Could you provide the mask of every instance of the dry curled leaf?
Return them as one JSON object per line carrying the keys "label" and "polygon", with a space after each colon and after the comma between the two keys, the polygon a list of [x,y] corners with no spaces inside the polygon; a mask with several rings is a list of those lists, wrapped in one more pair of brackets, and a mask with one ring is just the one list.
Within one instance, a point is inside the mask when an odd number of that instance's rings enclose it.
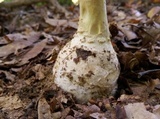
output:
{"label": "dry curled leaf", "polygon": [[22,104],[24,103],[19,99],[18,95],[10,96],[6,96],[8,95],[4,96],[1,96],[0,99],[0,106],[2,110],[12,110],[20,108],[24,106],[26,104]]}
{"label": "dry curled leaf", "polygon": [[29,60],[35,57],[41,53],[44,48],[45,48],[47,40],[46,42],[46,40],[42,40],[42,41],[35,44],[34,45],[32,49],[24,55],[22,59],[21,58],[21,63],[20,61],[18,65],[20,66],[25,64],[29,62]]}
{"label": "dry curled leaf", "polygon": [[153,18],[159,11],[160,13],[160,7],[159,6],[155,6],[157,7],[154,7],[149,11],[147,15],[149,18]]}
{"label": "dry curled leaf", "polygon": [[91,114],[90,113],[90,117],[94,118],[95,119],[108,119],[106,118],[104,113],[100,113],[96,112]]}
{"label": "dry curled leaf", "polygon": [[52,119],[51,110],[50,112],[50,107],[45,98],[41,98],[38,103],[38,119]]}
{"label": "dry curled leaf", "polygon": [[69,114],[71,110],[70,107],[68,107],[64,109],[61,114],[61,118],[66,118],[68,114]]}
{"label": "dry curled leaf", "polygon": [[154,114],[148,111],[146,111],[146,109],[143,103],[136,103],[130,104],[132,103],[129,104],[124,106],[125,112],[126,110],[127,119],[159,119]]}
{"label": "dry curled leaf", "polygon": [[153,111],[153,113],[158,117],[156,118],[160,119],[160,105],[156,105]]}
{"label": "dry curled leaf", "polygon": [[31,45],[36,41],[39,39],[40,35],[39,33],[34,33],[34,32],[28,35],[16,34],[10,34],[6,36],[10,38],[9,39],[13,40],[13,42],[9,44],[5,45],[1,47],[0,48],[1,53],[0,51],[0,57],[5,57],[12,53],[16,54],[18,51],[19,50],[20,50],[27,47]]}
{"label": "dry curled leaf", "polygon": [[126,118],[126,113],[123,106],[122,108],[120,105],[116,105],[116,115],[117,119],[126,119],[127,117]]}

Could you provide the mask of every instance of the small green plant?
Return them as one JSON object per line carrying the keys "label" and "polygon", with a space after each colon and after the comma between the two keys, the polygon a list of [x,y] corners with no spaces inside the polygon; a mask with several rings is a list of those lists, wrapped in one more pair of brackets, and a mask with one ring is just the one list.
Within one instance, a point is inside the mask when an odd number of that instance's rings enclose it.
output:
{"label": "small green plant", "polygon": [[70,0],[58,0],[58,2],[62,5],[71,5],[72,3],[72,1]]}
{"label": "small green plant", "polygon": [[41,6],[45,5],[45,2],[40,2],[36,3],[37,6]]}
{"label": "small green plant", "polygon": [[11,2],[13,0],[4,0],[4,2]]}

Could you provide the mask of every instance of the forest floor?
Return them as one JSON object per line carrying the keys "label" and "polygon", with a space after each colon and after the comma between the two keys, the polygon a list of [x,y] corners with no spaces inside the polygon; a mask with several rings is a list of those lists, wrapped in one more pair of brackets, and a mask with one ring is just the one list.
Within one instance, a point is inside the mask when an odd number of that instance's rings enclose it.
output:
{"label": "forest floor", "polygon": [[0,119],[131,119],[132,116],[135,119],[160,119],[160,6],[160,1],[153,0],[152,2],[146,2],[129,0],[126,2],[118,2],[107,4],[108,16],[110,27],[110,31],[112,35],[112,43],[117,53],[121,66],[121,73],[118,82],[118,89],[116,97],[104,97],[101,99],[90,99],[87,104],[79,104],[72,95],[63,91],[55,85],[52,73],[52,69],[58,53],[63,46],[71,39],[76,31],[77,27],[79,12],[78,6],[63,6],[63,10],[49,4],[41,3],[21,6],[14,8],[0,7]]}

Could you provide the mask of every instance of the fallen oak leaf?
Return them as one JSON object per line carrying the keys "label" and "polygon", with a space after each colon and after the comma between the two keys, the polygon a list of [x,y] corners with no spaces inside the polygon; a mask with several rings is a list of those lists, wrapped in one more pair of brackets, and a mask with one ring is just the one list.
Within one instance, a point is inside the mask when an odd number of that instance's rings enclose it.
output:
{"label": "fallen oak leaf", "polygon": [[123,24],[123,26],[119,25],[118,24],[118,29],[126,36],[127,40],[127,41],[131,41],[130,40],[138,38],[139,37],[135,34],[137,33],[135,33],[132,31],[131,31],[129,27],[131,26],[127,25],[129,26],[125,25],[125,28]]}
{"label": "fallen oak leaf", "polygon": [[95,113],[90,114],[90,118],[91,117],[95,119],[108,119],[106,118],[104,113],[95,112]]}
{"label": "fallen oak leaf", "polygon": [[13,42],[7,45],[5,45],[1,47],[0,48],[0,57],[4,57],[9,56],[7,55],[14,53],[15,55],[17,51],[21,49],[25,48],[31,45],[36,41],[39,39],[40,35],[40,33],[33,32],[28,35],[28,36],[20,34],[16,33],[18,34],[12,34],[6,35],[11,39],[13,39]]}
{"label": "fallen oak leaf", "polygon": [[0,105],[1,109],[5,111],[6,110],[11,110],[18,109],[26,105],[21,101],[17,95],[10,96],[6,95],[7,96],[1,96],[0,99]]}
{"label": "fallen oak leaf", "polygon": [[76,22],[68,21],[63,19],[61,20],[48,18],[44,18],[46,23],[49,23],[47,24],[51,25],[55,27],[57,26],[61,27],[59,26],[71,27],[75,29],[77,29],[77,23]]}
{"label": "fallen oak leaf", "polygon": [[76,104],[76,107],[82,110],[83,111],[83,115],[80,117],[85,118],[86,118],[90,116],[90,114],[98,112],[100,112],[100,108],[96,105],[87,106],[85,105]]}
{"label": "fallen oak leaf", "polygon": [[126,118],[126,113],[123,106],[122,108],[120,105],[116,105],[116,115],[117,119],[126,119],[127,117]]}
{"label": "fallen oak leaf", "polygon": [[41,98],[38,103],[38,119],[52,119],[51,110],[50,112],[50,107],[45,98]]}
{"label": "fallen oak leaf", "polygon": [[130,103],[129,104],[124,106],[125,112],[126,110],[127,119],[158,119],[155,114],[152,113],[146,110],[144,103],[132,103],[134,104]]}
{"label": "fallen oak leaf", "polygon": [[149,18],[153,18],[159,11],[160,13],[160,7],[159,6],[155,6],[157,7],[154,7],[149,11],[147,15]]}
{"label": "fallen oak leaf", "polygon": [[65,119],[70,112],[71,111],[70,107],[68,107],[64,109],[61,114],[61,118]]}
{"label": "fallen oak leaf", "polygon": [[75,119],[73,116],[69,115],[64,119]]}
{"label": "fallen oak leaf", "polygon": [[14,58],[10,61],[5,61],[1,60],[0,63],[0,67],[7,67],[5,68],[12,66],[16,65],[16,63],[17,65],[19,61],[15,58]]}
{"label": "fallen oak leaf", "polygon": [[21,62],[19,62],[18,66],[20,66],[28,63],[30,59],[31,59],[35,57],[42,52],[43,49],[45,48],[47,40],[43,40],[40,42],[36,43],[32,49],[24,55],[22,59],[21,58]]}
{"label": "fallen oak leaf", "polygon": [[158,34],[160,33],[160,29],[158,28],[148,27],[144,27],[140,26],[140,27],[134,25],[130,25],[132,26],[132,30],[136,33],[138,37],[141,41],[140,44],[141,42],[140,46],[141,44],[141,48],[148,48],[148,49],[155,44],[158,39]]}
{"label": "fallen oak leaf", "polygon": [[77,111],[73,109],[72,110],[74,114],[74,115],[75,118],[79,118],[83,116],[83,113],[79,112],[81,111]]}
{"label": "fallen oak leaf", "polygon": [[16,15],[8,26],[6,26],[6,29],[11,33],[16,29],[17,25],[20,21],[19,22],[20,18],[20,15],[18,15],[20,14]]}
{"label": "fallen oak leaf", "polygon": [[52,119],[61,119],[61,112],[59,111],[60,112],[56,112],[52,113]]}
{"label": "fallen oak leaf", "polygon": [[42,34],[45,38],[46,40],[47,38],[47,45],[57,45],[59,42],[63,40],[63,39],[57,36],[53,36],[44,32]]}
{"label": "fallen oak leaf", "polygon": [[154,108],[153,113],[158,117],[156,118],[160,119],[160,105],[156,105]]}

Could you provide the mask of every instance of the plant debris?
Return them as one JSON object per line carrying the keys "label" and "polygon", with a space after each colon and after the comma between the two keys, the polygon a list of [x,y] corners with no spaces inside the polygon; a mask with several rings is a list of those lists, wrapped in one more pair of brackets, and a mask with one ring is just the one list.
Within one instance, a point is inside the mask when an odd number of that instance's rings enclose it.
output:
{"label": "plant debris", "polygon": [[[71,40],[77,28],[79,12],[78,10],[78,6],[62,6],[60,5],[56,6],[42,0],[45,2],[35,3],[29,2],[29,3],[18,5],[21,7],[15,7],[16,5],[9,4],[10,7],[4,7],[1,2],[0,9],[0,118],[3,119],[133,119],[131,118],[140,119],[144,118],[155,119],[160,119],[160,36],[160,1],[158,0],[145,1],[141,0],[134,0],[109,2],[107,3],[108,19],[110,26],[111,38],[113,46],[117,53],[121,67],[121,72],[120,77],[118,80],[118,88],[116,97],[104,97],[100,99],[91,99],[85,104],[79,104],[72,95],[65,92],[56,86],[53,80],[52,69],[58,53],[63,46]],[[77,59],[74,61],[78,64],[79,58],[86,60],[88,56],[97,57],[92,52],[79,49],[77,49]],[[88,72],[88,77],[94,73],[92,72]],[[55,0],[52,1],[54,4]]]}

